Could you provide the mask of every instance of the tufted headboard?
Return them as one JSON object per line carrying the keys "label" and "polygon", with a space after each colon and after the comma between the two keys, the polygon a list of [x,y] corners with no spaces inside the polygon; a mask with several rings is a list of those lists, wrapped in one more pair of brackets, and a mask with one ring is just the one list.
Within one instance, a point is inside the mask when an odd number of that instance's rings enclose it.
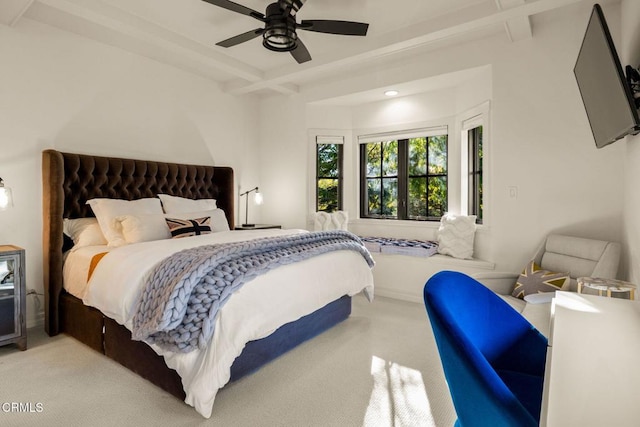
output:
{"label": "tufted headboard", "polygon": [[230,167],[201,166],[66,153],[45,149],[42,160],[43,200],[43,260],[45,303],[45,329],[50,336],[59,333],[59,298],[63,288],[62,268],[65,239],[63,233],[63,218],[78,218],[94,216],[86,201],[93,198],[114,198],[132,200],[155,196],[160,193],[189,198],[216,198],[218,207],[224,210],[231,230],[234,226],[234,204],[233,171]]}

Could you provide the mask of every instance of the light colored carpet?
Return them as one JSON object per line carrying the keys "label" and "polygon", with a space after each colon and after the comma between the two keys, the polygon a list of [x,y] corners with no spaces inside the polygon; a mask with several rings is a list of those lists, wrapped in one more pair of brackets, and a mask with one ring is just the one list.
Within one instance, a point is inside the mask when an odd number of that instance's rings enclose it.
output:
{"label": "light colored carpet", "polygon": [[[348,320],[286,354],[255,373],[227,386],[218,393],[211,418],[205,420],[194,409],[112,361],[64,334],[51,338],[40,330],[29,330],[28,351],[20,352],[13,346],[0,347],[0,425],[23,426],[281,426],[452,426],[456,418],[425,309],[423,305],[377,297],[373,304],[358,295],[354,300],[352,316]],[[10,402],[29,403],[33,412],[5,412]]]}

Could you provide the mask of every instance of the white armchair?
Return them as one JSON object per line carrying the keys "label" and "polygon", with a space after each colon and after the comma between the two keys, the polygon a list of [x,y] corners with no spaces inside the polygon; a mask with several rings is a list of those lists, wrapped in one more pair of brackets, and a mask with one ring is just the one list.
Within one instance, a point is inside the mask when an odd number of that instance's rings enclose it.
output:
{"label": "white armchair", "polygon": [[[577,277],[593,277],[615,279],[617,275],[621,250],[620,243],[553,234],[548,236],[532,258],[540,267],[546,270],[557,272],[569,273],[571,283],[568,290],[577,291]],[[520,273],[502,272],[478,273],[473,277],[501,296],[513,307],[520,312],[544,334],[548,336],[549,324],[549,304],[530,304],[511,295]],[[543,302],[550,302],[549,298]]]}

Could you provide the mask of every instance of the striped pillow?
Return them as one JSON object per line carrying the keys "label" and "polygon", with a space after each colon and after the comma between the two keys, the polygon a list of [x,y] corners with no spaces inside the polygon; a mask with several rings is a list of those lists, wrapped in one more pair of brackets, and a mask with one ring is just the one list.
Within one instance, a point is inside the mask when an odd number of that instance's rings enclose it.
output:
{"label": "striped pillow", "polygon": [[210,217],[202,217],[204,218],[190,219],[182,219],[166,218],[166,222],[171,233],[171,238],[178,238],[187,237],[211,233]]}

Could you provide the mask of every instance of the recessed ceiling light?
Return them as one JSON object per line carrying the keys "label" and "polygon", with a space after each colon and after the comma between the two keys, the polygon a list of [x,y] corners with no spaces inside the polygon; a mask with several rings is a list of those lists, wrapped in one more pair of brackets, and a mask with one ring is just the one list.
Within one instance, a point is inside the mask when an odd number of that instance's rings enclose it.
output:
{"label": "recessed ceiling light", "polygon": [[388,90],[383,93],[387,96],[395,96],[399,94],[400,93],[396,90]]}

